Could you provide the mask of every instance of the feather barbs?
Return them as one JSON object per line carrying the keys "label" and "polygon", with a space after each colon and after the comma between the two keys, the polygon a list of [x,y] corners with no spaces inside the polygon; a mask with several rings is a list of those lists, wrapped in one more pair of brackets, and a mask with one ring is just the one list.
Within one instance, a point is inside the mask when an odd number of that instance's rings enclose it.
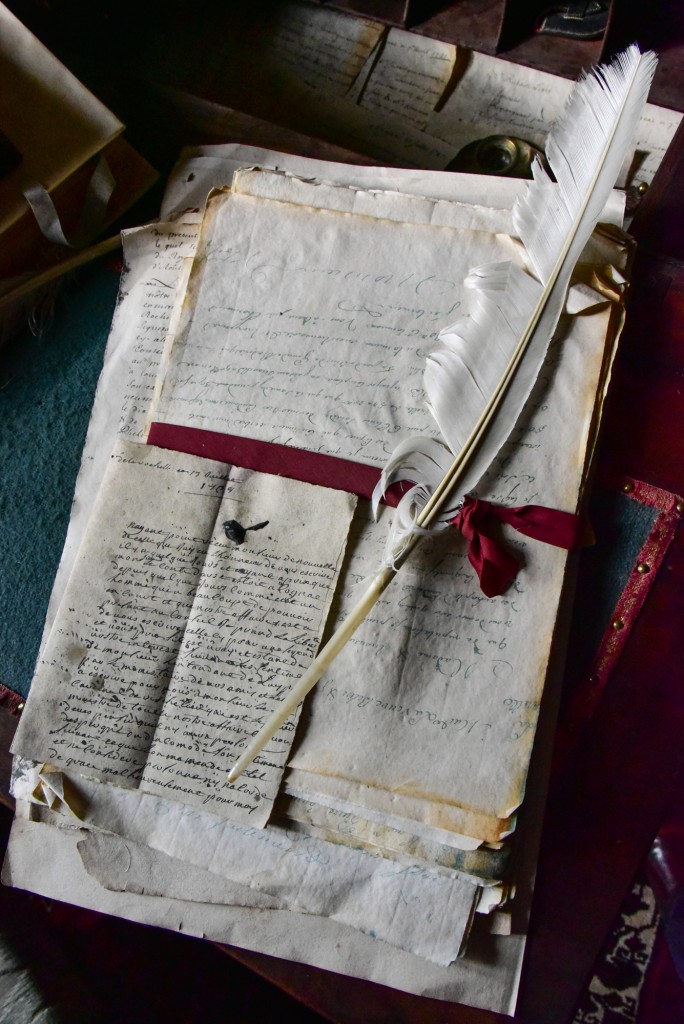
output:
{"label": "feather barbs", "polygon": [[[452,507],[478,483],[514,427],[537,378],[565,303],[573,270],[593,230],[614,185],[647,96],[657,61],[654,54],[643,54],[633,45],[611,64],[584,76],[573,90],[562,118],[547,141],[547,157],[555,183],[538,160],[533,169],[533,179],[514,205],[513,222],[533,274],[512,263],[489,264],[471,271],[464,283],[475,291],[470,315],[440,333],[438,347],[428,357],[423,380],[428,407],[454,460],[444,476],[435,484],[433,467],[442,461],[433,451],[427,464],[424,438],[420,457],[411,451],[413,442],[405,442],[393,452],[385,479],[411,481],[418,487],[401,500],[388,544],[402,550],[408,536],[445,520],[444,506]],[[421,475],[418,466],[427,466],[429,472]]]}

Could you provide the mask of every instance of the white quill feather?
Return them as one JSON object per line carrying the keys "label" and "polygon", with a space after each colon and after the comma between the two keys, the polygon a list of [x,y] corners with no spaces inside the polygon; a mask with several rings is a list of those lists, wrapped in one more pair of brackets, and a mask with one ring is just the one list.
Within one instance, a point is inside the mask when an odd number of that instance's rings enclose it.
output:
{"label": "white quill feather", "polygon": [[430,438],[412,439],[396,448],[373,498],[376,507],[382,493],[394,480],[409,479],[417,483],[400,503],[395,517],[393,546],[389,556],[357,603],[271,718],[255,736],[228,776],[231,782],[237,778],[316,683],[375,604],[426,529],[449,517],[460,498],[478,482],[512,429],[536,379],[565,300],[572,270],[598,219],[622,165],[654,73],[657,58],[632,46],[609,65],[581,79],[572,93],[562,119],[549,140],[547,155],[557,186],[537,163],[532,184],[514,211],[514,221],[536,278],[514,265],[493,265],[472,271],[466,282],[476,289],[472,315],[441,334],[439,348],[429,359],[424,380],[430,408],[446,443]]}
{"label": "white quill feather", "polygon": [[402,498],[388,544],[391,565],[409,533],[450,518],[461,497],[475,486],[511,432],[534,385],[564,305],[572,271],[593,230],[618,175],[646,98],[656,65],[655,54],[643,54],[633,45],[611,64],[582,77],[571,94],[563,116],[547,141],[547,160],[556,180],[555,184],[538,161],[533,165],[533,181],[513,209],[513,220],[535,278],[513,264],[498,264],[474,269],[464,283],[476,290],[471,314],[440,334],[440,345],[428,358],[424,379],[429,408],[447,445],[456,458],[436,486],[433,472],[417,476],[415,454],[405,445],[394,451],[375,496],[376,503],[388,485],[399,479],[411,479],[420,485]]}

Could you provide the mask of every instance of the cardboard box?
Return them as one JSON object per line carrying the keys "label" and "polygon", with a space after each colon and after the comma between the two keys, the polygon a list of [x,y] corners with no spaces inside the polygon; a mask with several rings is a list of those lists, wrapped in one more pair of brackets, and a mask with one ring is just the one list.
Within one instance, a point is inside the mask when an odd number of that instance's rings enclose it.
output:
{"label": "cardboard box", "polygon": [[15,152],[14,164],[0,178],[0,279],[7,285],[7,279],[38,271],[70,255],[70,250],[46,240],[22,192],[27,186],[38,183],[52,197],[67,238],[78,222],[94,167],[104,155],[116,183],[104,215],[91,229],[97,235],[150,187],[157,174],[121,137],[125,125],[81,84],[69,70],[4,6],[0,3],[0,131]]}

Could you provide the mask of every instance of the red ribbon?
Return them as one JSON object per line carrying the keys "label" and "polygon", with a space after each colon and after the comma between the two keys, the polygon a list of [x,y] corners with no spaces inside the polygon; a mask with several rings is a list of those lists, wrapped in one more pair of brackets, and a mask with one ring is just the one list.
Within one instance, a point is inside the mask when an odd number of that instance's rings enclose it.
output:
{"label": "red ribbon", "polygon": [[504,592],[516,576],[520,567],[518,560],[494,537],[499,523],[506,523],[522,534],[549,544],[571,550],[593,542],[593,535],[585,517],[541,506],[531,505],[514,508],[498,505],[479,499],[466,497],[463,509],[450,521],[468,541],[468,557],[479,578],[482,591],[488,597],[498,596]]}
{"label": "red ribbon", "polygon": [[[153,422],[148,435],[147,443],[273,474],[349,491],[370,499],[381,472],[376,468],[331,456],[295,449],[285,445],[257,441],[200,429]],[[519,562],[494,538],[498,523],[507,523],[523,534],[544,542],[571,549],[593,541],[586,522],[573,514],[533,505],[511,508],[467,497],[463,509],[451,521],[469,541],[468,556],[479,577],[482,590],[489,597],[502,594],[519,572]],[[403,483],[396,483],[389,489],[384,500],[395,507],[406,488]]]}

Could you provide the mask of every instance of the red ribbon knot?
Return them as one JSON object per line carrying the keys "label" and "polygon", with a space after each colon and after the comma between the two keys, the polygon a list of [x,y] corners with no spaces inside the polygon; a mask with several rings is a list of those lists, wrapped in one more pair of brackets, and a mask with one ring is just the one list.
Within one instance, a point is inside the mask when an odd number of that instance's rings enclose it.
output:
{"label": "red ribbon knot", "polygon": [[519,562],[501,543],[495,536],[500,523],[508,524],[520,533],[540,541],[572,551],[593,542],[593,534],[585,517],[563,511],[536,505],[508,507],[467,496],[460,512],[450,521],[468,541],[468,557],[479,578],[482,591],[488,597],[498,596],[505,591],[515,578],[520,568]]}

